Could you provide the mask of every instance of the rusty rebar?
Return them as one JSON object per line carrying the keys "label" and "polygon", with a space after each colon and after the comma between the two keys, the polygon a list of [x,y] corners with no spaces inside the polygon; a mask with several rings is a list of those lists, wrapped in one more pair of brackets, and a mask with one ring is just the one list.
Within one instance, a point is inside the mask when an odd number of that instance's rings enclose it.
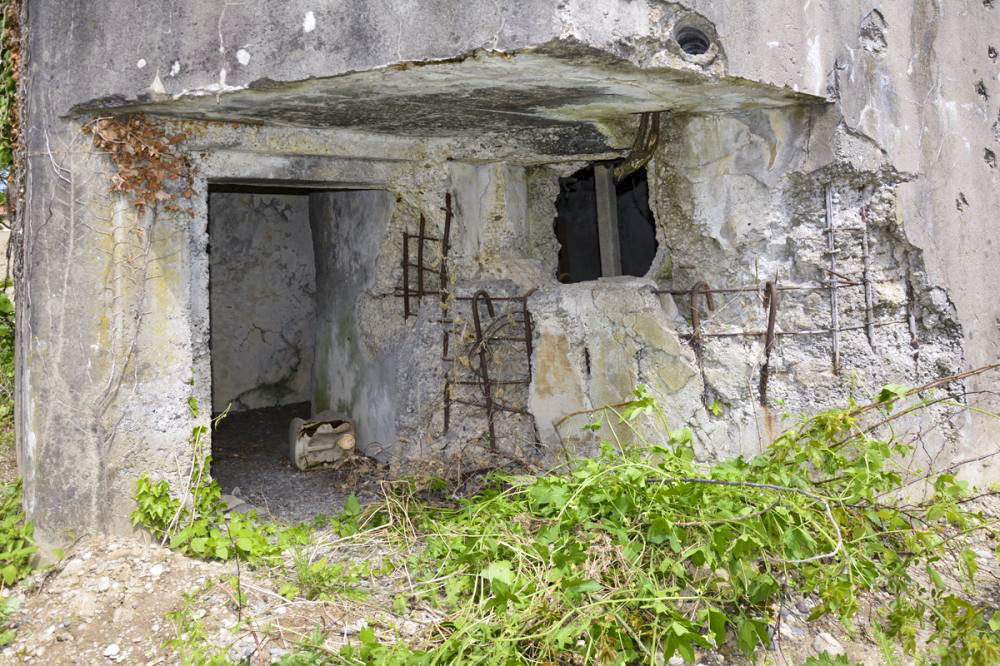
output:
{"label": "rusty rebar", "polygon": [[861,213],[861,217],[864,228],[862,236],[862,247],[863,269],[862,280],[864,287],[865,314],[866,334],[870,347],[875,351],[875,342],[873,320],[873,295],[870,272],[870,258],[868,220],[868,208],[862,208]]}
{"label": "rusty rebar", "polygon": [[418,308],[420,300],[424,294],[424,252],[426,225],[425,216],[421,213],[419,219],[418,248],[417,246],[417,288]]}
{"label": "rusty rebar", "polygon": [[525,332],[525,340],[526,352],[528,360],[528,375],[530,379],[531,365],[531,359],[533,352],[533,330],[531,314],[528,308],[528,297],[536,290],[534,288],[522,296],[522,308]]}
{"label": "rusty rebar", "polygon": [[778,300],[778,292],[775,281],[767,281],[764,287],[764,306],[768,313],[767,326],[765,333],[764,354],[764,359],[761,370],[759,389],[761,405],[767,406],[767,392],[769,377],[769,360],[775,337],[775,328]]}
{"label": "rusty rebar", "polygon": [[[736,331],[702,332],[699,336],[703,338],[714,337],[759,337],[766,334],[766,330],[759,330],[753,331],[742,330]],[[829,335],[833,332],[832,329],[823,328],[823,329],[785,331],[775,331],[775,337],[805,335]],[[906,320],[892,320],[881,322],[874,322],[873,326],[878,327],[894,325],[904,325],[909,322]],[[863,324],[854,326],[847,326],[836,329],[840,332],[862,330],[867,327]],[[686,334],[680,337],[690,340],[691,336]]]}
{"label": "rusty rebar", "polygon": [[620,182],[631,174],[646,166],[655,152],[659,139],[660,119],[659,112],[646,112],[641,114],[639,126],[631,147],[624,159],[616,164],[613,170],[613,176],[616,183]]}
{"label": "rusty rebar", "polygon": [[410,302],[409,279],[409,240],[410,234],[404,231],[403,236],[402,265],[403,277],[404,320],[410,316]]}
{"label": "rusty rebar", "polygon": [[484,397],[484,407],[487,413],[490,448],[491,452],[496,450],[496,440],[494,420],[494,411],[491,385],[489,376],[487,344],[483,336],[479,306],[481,300],[485,300],[488,312],[491,318],[496,316],[492,300],[488,293],[484,290],[479,290],[473,295],[472,306],[475,335],[475,344],[478,349],[480,360],[479,374],[482,381],[482,389]]}
{"label": "rusty rebar", "polygon": [[[834,374],[838,374],[840,365],[839,328],[839,311],[837,283],[831,282],[830,295],[831,321],[832,353],[832,369]],[[834,275],[840,277],[836,270],[837,266],[836,261],[837,250],[835,246],[832,186],[828,184],[825,189],[825,200],[827,231],[827,242],[830,268],[829,272]]]}
{"label": "rusty rebar", "polygon": [[[750,286],[715,288],[700,291],[704,293],[720,294],[743,293],[761,293],[764,285]],[[786,292],[797,291],[825,291],[831,289],[831,282],[817,285],[783,285],[776,287],[778,291]],[[658,295],[684,296],[691,294],[691,288],[685,289],[653,289],[652,293]],[[864,285],[861,281],[848,281],[835,283],[840,287],[860,287]],[[896,281],[887,279],[883,281]]]}
{"label": "rusty rebar", "polygon": [[[452,220],[451,193],[447,192],[445,196],[445,218],[440,251],[440,283],[439,292],[442,311],[446,314],[449,298],[447,261],[449,251],[450,231]],[[450,410],[451,406],[450,385],[450,379],[445,369],[443,432],[447,433],[450,428]],[[442,331],[442,357],[447,359],[449,350],[449,330],[446,325]]]}

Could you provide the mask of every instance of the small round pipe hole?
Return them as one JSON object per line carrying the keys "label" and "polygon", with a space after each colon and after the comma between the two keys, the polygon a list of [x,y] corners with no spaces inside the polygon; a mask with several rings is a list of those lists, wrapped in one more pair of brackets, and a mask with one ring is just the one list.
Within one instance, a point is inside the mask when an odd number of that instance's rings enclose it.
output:
{"label": "small round pipe hole", "polygon": [[707,52],[710,47],[710,40],[704,33],[697,29],[692,27],[683,27],[677,31],[675,38],[682,51],[689,55],[701,55]]}

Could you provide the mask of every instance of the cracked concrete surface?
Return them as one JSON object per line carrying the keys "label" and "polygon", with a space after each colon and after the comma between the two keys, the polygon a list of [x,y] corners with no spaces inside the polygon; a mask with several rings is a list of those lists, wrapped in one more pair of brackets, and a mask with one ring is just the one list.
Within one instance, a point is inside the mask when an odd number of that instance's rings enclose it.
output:
{"label": "cracked concrete surface", "polygon": [[315,293],[316,281],[307,194],[260,194],[219,190],[209,193],[209,223],[212,338],[212,411],[221,412],[229,408],[234,411],[309,401],[316,320]]}

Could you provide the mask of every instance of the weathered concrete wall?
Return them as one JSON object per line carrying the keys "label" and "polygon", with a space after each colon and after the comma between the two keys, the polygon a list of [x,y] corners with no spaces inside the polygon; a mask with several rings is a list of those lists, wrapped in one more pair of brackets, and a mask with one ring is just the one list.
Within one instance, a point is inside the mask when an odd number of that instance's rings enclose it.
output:
{"label": "weathered concrete wall", "polygon": [[[716,288],[739,288],[773,279],[780,288],[776,325],[777,338],[770,355],[766,406],[760,407],[760,380],[763,362],[763,337],[732,335],[743,331],[765,331],[769,314],[758,291],[717,294],[714,313],[700,305],[702,340],[697,360],[705,383],[704,404],[715,404],[720,416],[698,424],[696,430],[707,449],[722,455],[752,451],[777,434],[783,413],[801,414],[821,405],[843,404],[850,396],[864,402],[883,384],[904,378],[907,384],[920,384],[963,368],[960,327],[946,291],[928,281],[921,253],[909,239],[899,217],[896,188],[909,177],[875,161],[869,168],[811,163],[811,156],[842,139],[840,131],[822,118],[831,111],[783,110],[714,117],[676,116],[665,125],[666,137],[654,161],[654,205],[670,257],[658,274],[661,286],[681,293],[666,298],[676,327],[690,331],[691,296],[685,293],[701,280]],[[940,432],[923,448],[929,458],[958,457],[964,452],[954,432]],[[838,365],[833,365],[831,282],[837,282]],[[830,189],[836,267],[831,264],[825,195]],[[865,235],[869,246],[867,261],[872,293],[870,314],[865,310]]]}
{"label": "weathered concrete wall", "polygon": [[[838,223],[855,226],[865,205],[872,211],[873,261],[889,278],[878,297],[888,320],[911,308],[917,329],[881,327],[874,351],[863,335],[844,336],[844,359],[862,384],[890,379],[905,384],[1000,357],[999,264],[992,231],[1000,200],[998,86],[997,3],[887,2],[875,14],[870,3],[776,0],[760,3],[546,0],[376,4],[354,0],[315,6],[307,0],[209,4],[178,0],[150,8],[118,0],[25,2],[29,40],[25,133],[29,158],[24,211],[14,242],[24,258],[19,281],[18,446],[28,512],[46,539],[92,530],[126,531],[135,477],[147,471],[183,486],[193,424],[187,399],[210,403],[207,182],[309,181],[333,189],[387,190],[395,200],[385,234],[350,241],[378,244],[378,264],[355,304],[357,336],[371,359],[405,359],[383,383],[396,386],[395,439],[368,450],[397,460],[483,451],[484,422],[476,409],[456,410],[451,434],[441,439],[444,374],[439,320],[445,310],[456,318],[455,355],[469,352],[469,302],[445,304],[426,296],[404,320],[398,296],[402,233],[425,216],[429,234],[441,235],[445,192],[454,192],[453,292],[467,295],[481,287],[509,296],[540,288],[529,301],[538,324],[532,386],[503,397],[520,406],[531,399],[537,418],[505,417],[500,431],[515,441],[514,456],[534,453],[536,424],[544,453],[559,445],[546,430],[566,413],[625,396],[632,380],[647,381],[678,409],[671,419],[695,426],[706,455],[751,450],[764,438],[751,426],[760,341],[706,343],[699,355],[676,344],[689,331],[684,297],[660,299],[660,313],[644,285],[684,289],[699,277],[719,286],[766,278],[817,279],[822,259],[821,188],[832,182]],[[551,218],[557,180],[591,159],[616,157],[629,145],[639,111],[674,111],[649,175],[660,250],[647,280],[559,286]],[[253,123],[163,122],[188,134],[179,147],[192,161],[195,174],[187,211],[137,210],[111,191],[113,168],[79,133],[81,123],[112,108]],[[776,351],[773,395],[806,410],[844,395],[845,376],[833,377],[825,363],[828,349],[818,341],[782,344]],[[996,422],[975,417],[942,452],[939,463],[994,444],[1000,434]],[[691,20],[719,40],[709,59],[684,57],[671,35],[674,27]],[[818,326],[827,321],[821,296],[785,301],[780,327]],[[735,301],[708,323],[725,327],[760,326],[761,304]],[[508,378],[525,366],[513,348],[497,361]],[[964,472],[978,479],[998,477],[989,463]],[[845,264],[857,265],[856,245],[847,245]],[[845,300],[845,317],[857,315],[857,301]],[[561,398],[552,377],[566,378]],[[658,379],[658,365],[676,370]],[[707,410],[718,400],[722,418]]]}
{"label": "weathered concrete wall", "polygon": [[376,267],[382,260],[380,251],[392,214],[392,196],[386,191],[342,191],[310,194],[308,200],[316,258],[316,339],[315,362],[312,371],[312,407],[314,414],[328,412],[354,420],[359,449],[372,452],[374,446],[394,443],[397,439],[396,412],[400,405],[397,373],[402,349],[374,350],[365,331],[362,301],[376,281]]}
{"label": "weathered concrete wall", "polygon": [[253,194],[245,192],[217,191],[209,193],[209,211],[212,385],[212,411],[221,412],[230,406],[233,411],[310,401],[311,385],[316,328],[316,279],[308,195]]}
{"label": "weathered concrete wall", "polygon": [[[822,3],[791,0],[752,4],[721,3],[699,0],[689,4],[713,22],[725,43],[742,45],[740,49],[727,49],[729,73],[818,93],[828,92],[836,106],[826,122],[841,126],[835,141],[813,146],[812,160],[834,160],[872,169],[884,163],[909,176],[896,190],[896,210],[907,238],[922,252],[929,283],[943,287],[954,305],[963,340],[966,367],[977,367],[1000,359],[1000,303],[993,295],[1000,280],[992,222],[1000,208],[1000,173],[990,158],[1000,147],[1000,61],[993,55],[999,47],[1000,3],[919,1]],[[980,451],[1000,439],[1000,425],[991,418],[972,414],[962,436],[963,452]],[[974,479],[997,478],[995,458],[961,470]],[[989,390],[996,380],[978,377],[967,384],[969,392]]]}
{"label": "weathered concrete wall", "polygon": [[[631,441],[630,428],[618,425],[614,412],[587,411],[632,400],[637,386],[644,384],[663,411],[651,425],[660,429],[646,434],[652,437],[664,435],[667,430],[691,422],[704,408],[701,402],[703,384],[693,351],[679,339],[677,327],[667,317],[649,280],[624,277],[541,289],[530,299],[537,328],[537,345],[532,362],[533,380],[528,401],[542,439],[557,457],[592,452],[596,438]],[[582,428],[597,418],[606,423],[596,437]]]}

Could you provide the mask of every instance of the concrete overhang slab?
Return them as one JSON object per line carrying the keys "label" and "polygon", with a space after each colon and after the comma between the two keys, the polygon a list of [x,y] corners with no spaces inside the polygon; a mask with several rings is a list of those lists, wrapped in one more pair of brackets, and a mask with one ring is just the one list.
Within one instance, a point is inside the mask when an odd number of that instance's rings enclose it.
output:
{"label": "concrete overhang slab", "polygon": [[513,53],[481,50],[455,58],[399,64],[377,69],[295,81],[258,80],[246,87],[236,88],[217,85],[167,96],[153,93],[136,100],[105,98],[73,107],[75,113],[141,112],[181,118],[311,128],[346,128],[413,137],[475,137],[493,133],[558,132],[573,139],[547,142],[546,152],[572,155],[610,149],[603,125],[632,114],[653,111],[716,113],[828,102],[822,98],[739,78],[709,74],[696,67],[642,67],[603,51],[563,40]]}

